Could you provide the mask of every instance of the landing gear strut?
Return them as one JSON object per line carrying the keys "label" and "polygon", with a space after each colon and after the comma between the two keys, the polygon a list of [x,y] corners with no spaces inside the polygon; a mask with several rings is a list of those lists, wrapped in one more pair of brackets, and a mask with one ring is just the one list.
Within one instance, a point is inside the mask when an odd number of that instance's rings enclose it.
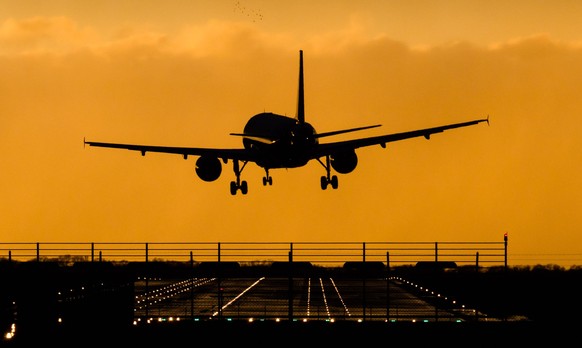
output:
{"label": "landing gear strut", "polygon": [[243,180],[241,183],[240,177],[243,170],[247,163],[248,162],[244,160],[242,168],[239,167],[239,163],[237,159],[233,160],[233,170],[235,174],[236,178],[236,181],[231,181],[230,186],[230,191],[231,195],[236,195],[237,190],[241,189],[240,190],[243,195],[246,195],[248,191],[248,187],[247,182]]}
{"label": "landing gear strut", "polygon": [[331,185],[333,189],[337,189],[338,187],[338,179],[336,175],[331,176],[331,172],[330,157],[328,154],[326,157],[326,161],[325,165],[320,159],[317,159],[322,166],[326,169],[326,176],[321,176],[321,180],[320,181],[322,190],[326,190],[328,185],[331,184]]}
{"label": "landing gear strut", "polygon": [[265,176],[263,178],[263,184],[265,187],[268,183],[268,185],[272,185],[272,178],[269,174],[269,170],[267,167],[265,170]]}

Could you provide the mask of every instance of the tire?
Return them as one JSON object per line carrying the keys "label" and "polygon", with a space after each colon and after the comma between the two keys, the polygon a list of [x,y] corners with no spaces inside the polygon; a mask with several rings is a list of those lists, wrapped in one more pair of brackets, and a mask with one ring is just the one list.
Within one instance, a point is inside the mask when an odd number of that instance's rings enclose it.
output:
{"label": "tire", "polygon": [[336,175],[334,175],[333,177],[332,175],[331,181],[331,185],[333,189],[337,189],[339,184],[338,181],[338,179]]}
{"label": "tire", "polygon": [[326,190],[328,183],[327,178],[325,176],[321,176],[321,181],[320,179],[321,187],[322,190]]}

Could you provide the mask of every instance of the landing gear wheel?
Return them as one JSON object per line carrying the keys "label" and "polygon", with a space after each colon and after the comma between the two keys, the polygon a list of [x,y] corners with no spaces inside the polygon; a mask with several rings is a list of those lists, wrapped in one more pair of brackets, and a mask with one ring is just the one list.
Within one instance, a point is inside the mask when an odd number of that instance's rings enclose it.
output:
{"label": "landing gear wheel", "polygon": [[330,182],[333,189],[337,189],[338,187],[338,179],[336,175],[334,175],[333,177],[332,175],[331,181],[332,182]]}
{"label": "landing gear wheel", "polygon": [[242,181],[240,188],[242,194],[245,195],[247,194],[248,190],[248,186],[246,181]]}
{"label": "landing gear wheel", "polygon": [[325,176],[321,176],[321,181],[320,179],[321,184],[321,188],[322,190],[326,190],[328,183],[328,181],[326,177]]}
{"label": "landing gear wheel", "polygon": [[230,184],[230,191],[231,195],[236,195],[237,189],[238,189],[237,185],[235,181],[231,181]]}

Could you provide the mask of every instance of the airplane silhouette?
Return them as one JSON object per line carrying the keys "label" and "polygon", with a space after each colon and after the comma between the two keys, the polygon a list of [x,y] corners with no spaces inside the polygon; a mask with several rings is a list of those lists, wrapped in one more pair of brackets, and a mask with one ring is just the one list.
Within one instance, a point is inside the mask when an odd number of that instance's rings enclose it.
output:
{"label": "airplane silhouette", "polygon": [[179,154],[186,159],[190,156],[199,156],[196,162],[196,172],[200,179],[207,182],[215,181],[220,177],[222,170],[221,160],[225,165],[231,159],[236,180],[230,182],[230,193],[235,196],[239,189],[244,196],[248,191],[248,183],[241,179],[242,171],[249,162],[253,162],[264,169],[263,186],[272,185],[271,169],[302,167],[312,160],[318,161],[326,171],[326,175],[320,177],[321,189],[325,190],[330,184],[333,189],[338,189],[338,177],[332,174],[332,169],[341,174],[350,173],[357,167],[358,159],[355,150],[361,147],[376,145],[385,148],[387,143],[422,136],[429,140],[431,135],[451,129],[475,125],[482,122],[489,124],[489,118],[398,133],[325,143],[319,143],[320,138],[378,127],[381,125],[375,125],[318,133],[311,124],[305,121],[303,63],[303,51],[299,50],[299,86],[296,118],[266,112],[260,113],[251,117],[246,124],[242,133],[231,133],[231,135],[242,137],[243,148],[217,148],[177,147],[142,145],[97,142],[84,140],[84,144],[91,146],[132,150],[141,152],[143,157],[148,152]]}

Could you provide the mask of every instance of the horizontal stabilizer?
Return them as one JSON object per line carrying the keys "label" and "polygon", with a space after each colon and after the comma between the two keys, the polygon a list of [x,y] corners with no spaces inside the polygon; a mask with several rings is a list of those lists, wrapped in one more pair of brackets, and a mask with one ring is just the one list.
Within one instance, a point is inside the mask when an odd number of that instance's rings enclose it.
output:
{"label": "horizontal stabilizer", "polygon": [[230,135],[236,136],[240,136],[247,139],[257,141],[266,144],[271,144],[276,142],[276,140],[257,135],[246,134],[242,133],[230,133]]}
{"label": "horizontal stabilizer", "polygon": [[348,129],[341,130],[328,132],[317,134],[314,136],[318,138],[336,135],[350,132],[374,128],[382,126],[378,124],[379,125],[374,125],[361,127]]}

